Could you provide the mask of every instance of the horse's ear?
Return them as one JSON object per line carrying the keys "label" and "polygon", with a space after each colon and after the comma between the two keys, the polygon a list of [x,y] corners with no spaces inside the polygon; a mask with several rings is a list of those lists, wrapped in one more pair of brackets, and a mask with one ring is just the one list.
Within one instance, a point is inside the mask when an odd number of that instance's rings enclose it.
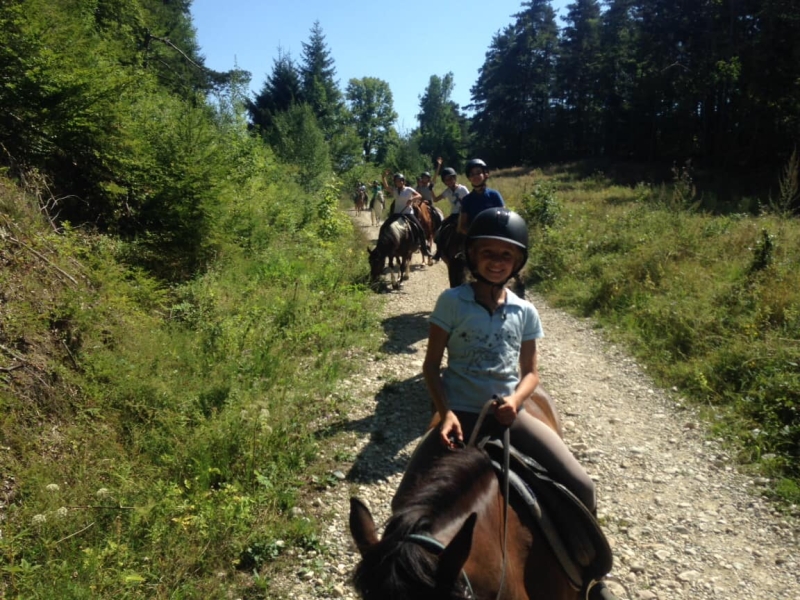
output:
{"label": "horse's ear", "polygon": [[367,550],[379,541],[376,532],[373,518],[369,510],[361,501],[354,497],[351,497],[350,504],[349,527],[354,540],[359,551],[363,556]]}
{"label": "horse's ear", "polygon": [[477,518],[477,514],[473,512],[465,521],[459,531],[453,539],[447,546],[439,557],[439,564],[436,574],[436,580],[438,585],[442,587],[448,587],[454,583],[459,576],[470,554],[474,529]]}

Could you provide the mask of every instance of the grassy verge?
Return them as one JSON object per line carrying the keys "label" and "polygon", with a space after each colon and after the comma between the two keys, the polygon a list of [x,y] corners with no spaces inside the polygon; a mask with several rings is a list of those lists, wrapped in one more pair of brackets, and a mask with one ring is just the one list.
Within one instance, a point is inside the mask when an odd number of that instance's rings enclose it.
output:
{"label": "grassy verge", "polygon": [[347,349],[371,344],[376,326],[370,304],[375,299],[362,284],[366,265],[349,221],[339,210],[336,186],[311,196],[280,177],[280,169],[267,166],[261,182],[231,186],[218,218],[217,259],[206,272],[183,284],[168,287],[119,260],[132,250],[113,239],[67,229],[57,232],[40,215],[37,201],[5,181],[0,184],[0,437],[0,596],[12,598],[269,598],[268,565],[292,548],[317,548],[316,525],[295,508],[307,488],[327,484],[311,474],[320,449],[310,424],[335,417],[343,410],[342,400],[329,392],[350,367]]}
{"label": "grassy verge", "polygon": [[527,274],[554,304],[595,319],[615,338],[624,342],[659,381],[704,408],[715,434],[729,438],[744,465],[770,477],[774,494],[791,503],[800,503],[800,240],[800,221],[775,214],[714,216],[701,211],[688,172],[676,169],[674,185],[658,187],[641,183],[635,186],[616,186],[601,173],[581,179],[566,168],[499,175],[493,185],[501,189],[511,205],[522,211],[532,226],[533,246]]}

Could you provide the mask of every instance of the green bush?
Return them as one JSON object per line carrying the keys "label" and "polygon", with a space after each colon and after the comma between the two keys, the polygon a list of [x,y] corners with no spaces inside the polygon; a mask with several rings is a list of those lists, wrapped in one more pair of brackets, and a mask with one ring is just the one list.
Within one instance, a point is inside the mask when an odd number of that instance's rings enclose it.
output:
{"label": "green bush", "polygon": [[526,218],[536,226],[527,274],[553,302],[606,324],[609,334],[625,341],[654,376],[666,387],[677,387],[681,394],[714,411],[716,428],[739,446],[741,459],[776,479],[775,493],[797,503],[800,477],[800,409],[798,369],[800,362],[800,270],[796,269],[800,248],[800,227],[795,219],[766,215],[755,217],[745,215],[713,216],[698,212],[695,190],[689,166],[673,169],[674,180],[669,188],[640,184],[627,193],[606,191],[596,178],[588,183],[571,181],[554,171],[521,201]]}

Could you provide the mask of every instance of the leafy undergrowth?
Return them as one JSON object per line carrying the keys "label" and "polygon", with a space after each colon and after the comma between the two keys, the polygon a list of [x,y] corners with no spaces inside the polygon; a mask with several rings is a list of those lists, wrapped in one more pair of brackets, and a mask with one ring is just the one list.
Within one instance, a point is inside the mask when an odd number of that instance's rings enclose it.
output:
{"label": "leafy undergrowth", "polygon": [[499,179],[496,185],[531,224],[533,245],[527,273],[552,303],[596,319],[615,337],[625,342],[658,380],[704,408],[716,435],[724,435],[734,444],[743,465],[772,479],[774,494],[789,503],[800,503],[800,267],[800,221],[790,215],[777,213],[713,215],[702,211],[688,169],[675,168],[673,185],[660,187],[642,183],[633,187],[616,185],[599,172],[588,178],[576,178],[568,168],[552,168],[548,172],[530,171]]}
{"label": "leafy undergrowth", "polygon": [[319,485],[311,476],[320,445],[309,425],[343,410],[329,390],[350,369],[345,353],[350,346],[369,346],[376,326],[364,282],[365,267],[348,221],[338,210],[338,188],[331,186],[317,196],[286,204],[274,190],[292,186],[283,180],[246,197],[229,197],[216,260],[205,272],[183,284],[169,287],[120,260],[130,249],[115,239],[68,228],[57,229],[41,215],[37,198],[0,179],[0,571],[0,597],[73,598],[146,598],[269,597],[269,579],[258,576],[269,562],[291,547],[313,548],[318,544],[314,523],[293,510],[306,488]]}

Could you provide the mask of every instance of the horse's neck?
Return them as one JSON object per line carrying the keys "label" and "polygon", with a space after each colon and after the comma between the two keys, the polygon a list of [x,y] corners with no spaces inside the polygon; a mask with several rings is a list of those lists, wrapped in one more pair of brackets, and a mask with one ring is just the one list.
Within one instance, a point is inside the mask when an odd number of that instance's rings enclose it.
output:
{"label": "horse's neck", "polygon": [[433,516],[432,521],[431,533],[444,544],[448,543],[458,531],[466,518],[473,513],[477,513],[479,521],[495,520],[498,506],[502,499],[496,476],[490,469],[474,480],[471,488],[467,490],[454,502],[448,510]]}

